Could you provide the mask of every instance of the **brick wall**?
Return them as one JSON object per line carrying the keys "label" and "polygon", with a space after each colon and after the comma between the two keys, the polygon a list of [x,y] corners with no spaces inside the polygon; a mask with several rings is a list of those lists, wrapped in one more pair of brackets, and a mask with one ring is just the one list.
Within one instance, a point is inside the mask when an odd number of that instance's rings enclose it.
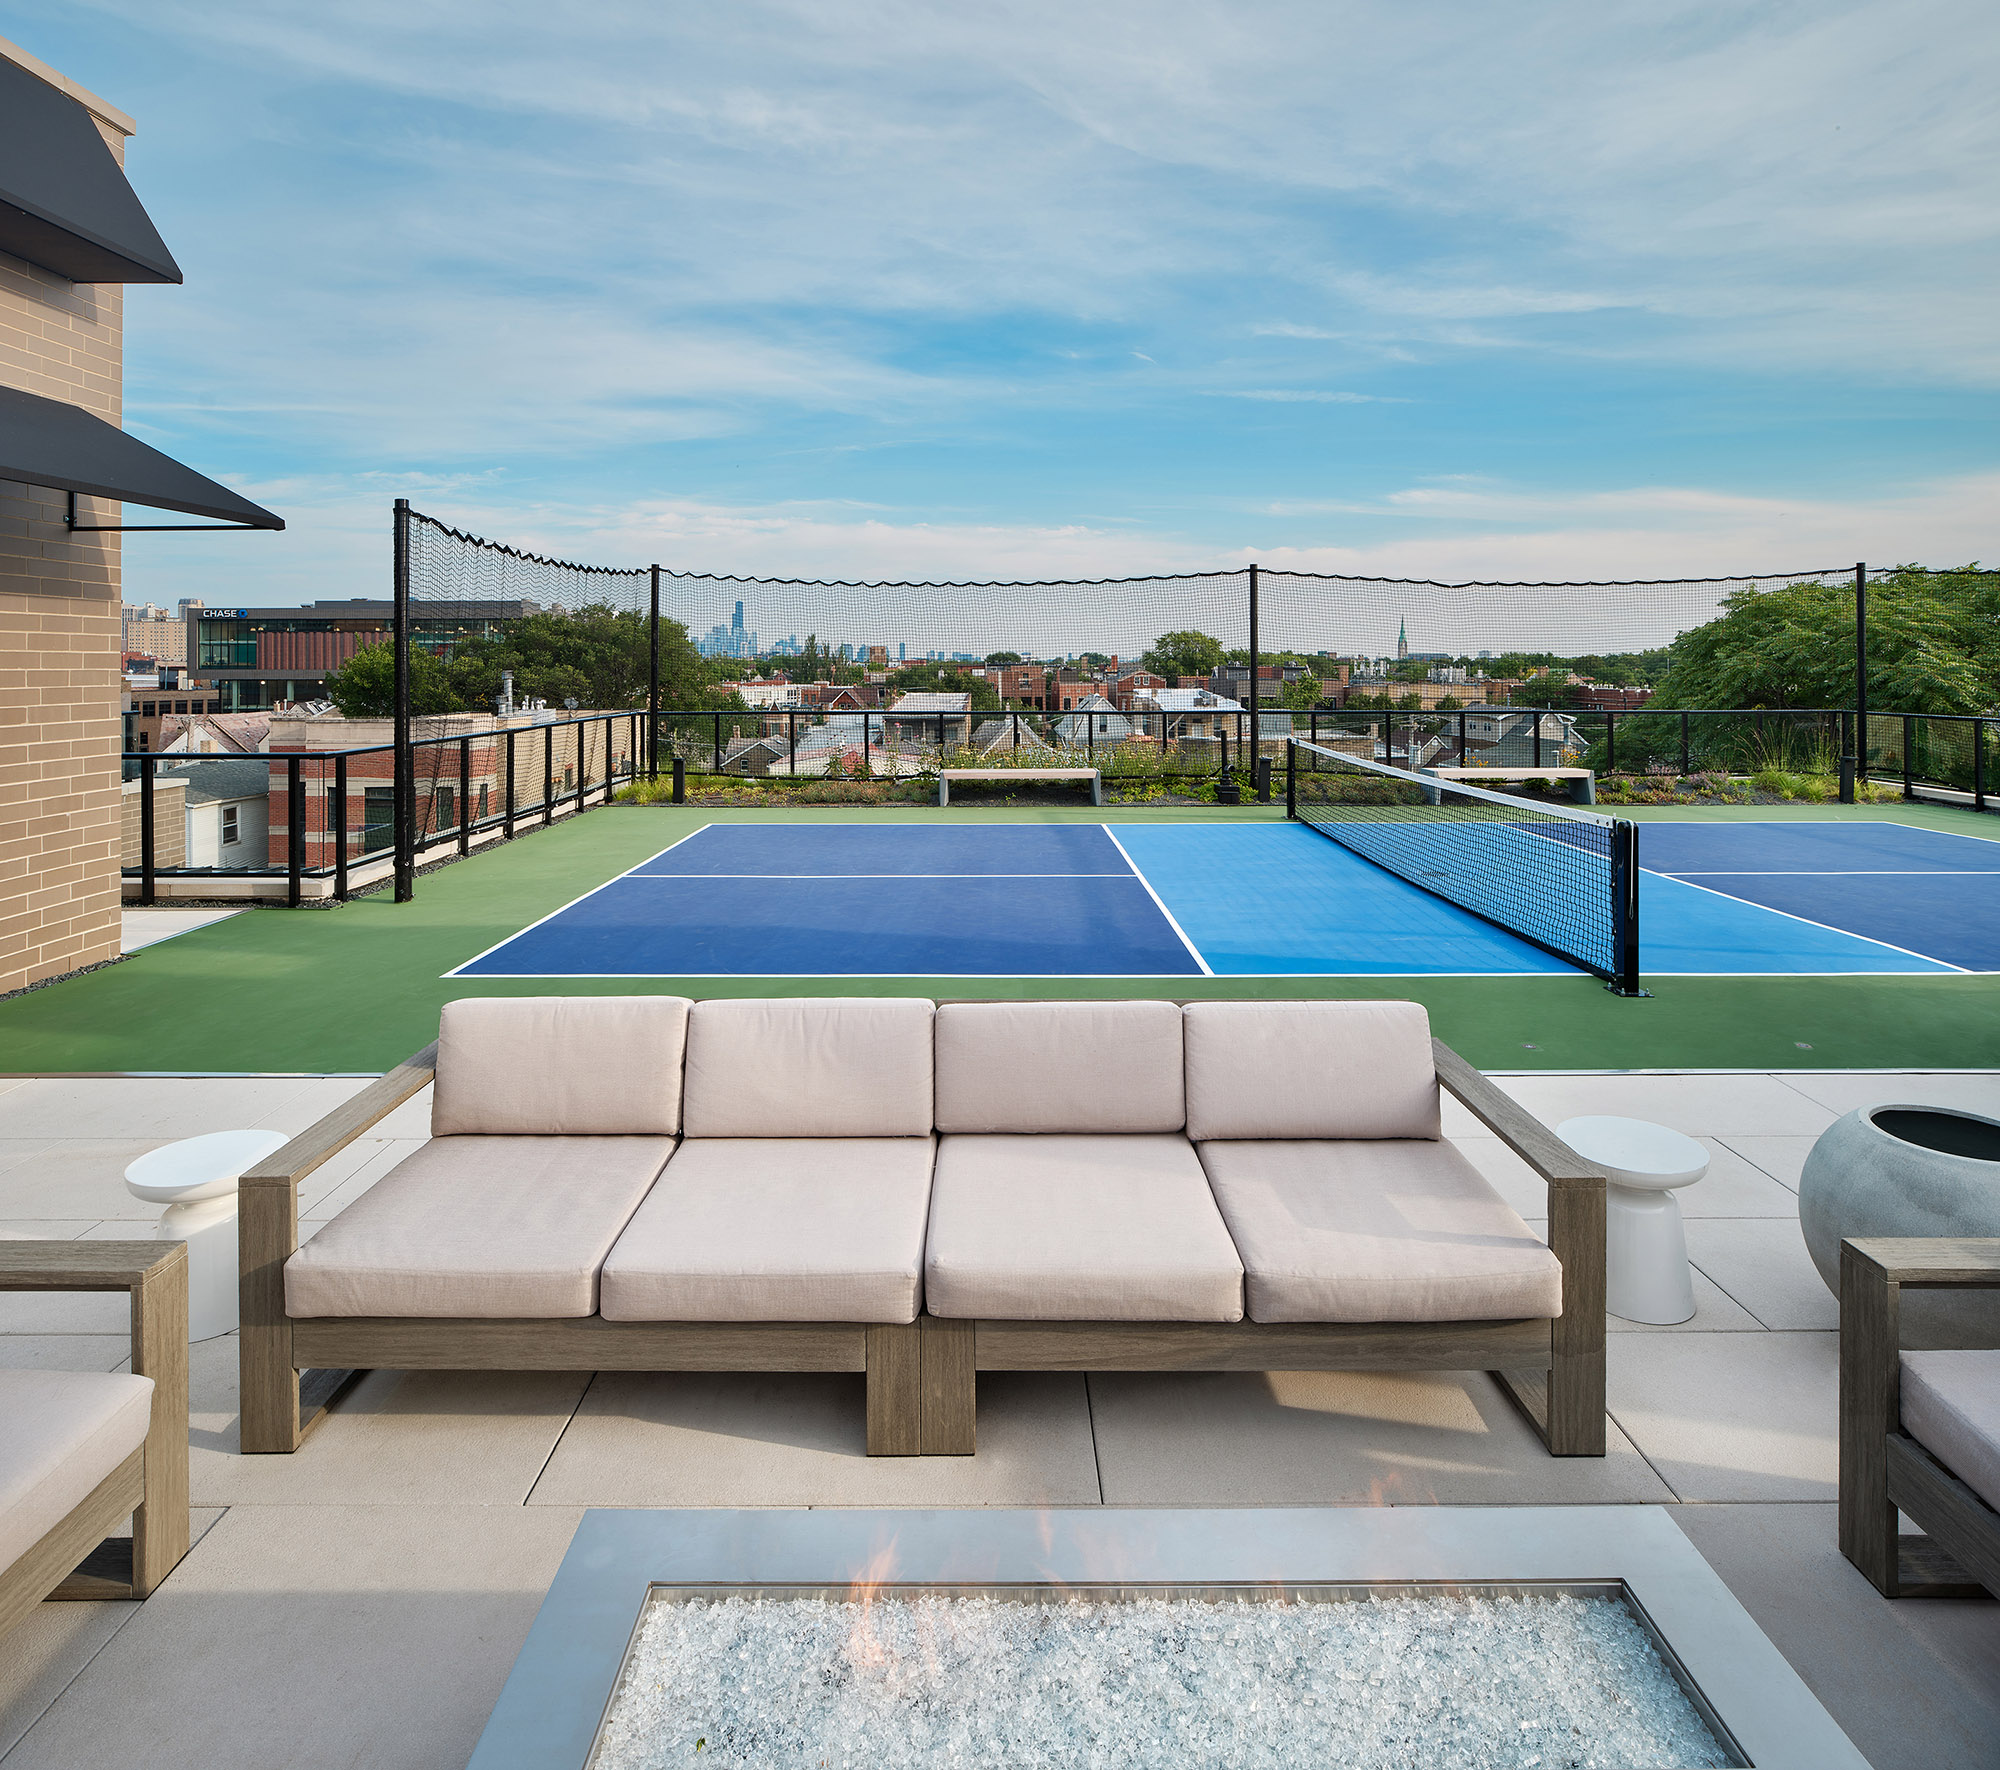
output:
{"label": "brick wall", "polygon": [[[119,954],[121,578],[118,535],[68,533],[63,493],[0,479],[0,991],[14,989]],[[0,384],[71,402],[115,424],[121,419],[123,289],[114,285],[78,285],[0,253]],[[87,521],[118,523],[118,504],[82,498]],[[124,135],[99,118],[99,128],[122,163]]]}

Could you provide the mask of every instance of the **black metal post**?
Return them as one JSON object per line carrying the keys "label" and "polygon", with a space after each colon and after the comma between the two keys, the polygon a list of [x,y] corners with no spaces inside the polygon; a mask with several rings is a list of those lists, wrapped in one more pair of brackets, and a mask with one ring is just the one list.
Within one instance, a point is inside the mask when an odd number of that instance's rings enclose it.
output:
{"label": "black metal post", "polygon": [[864,708],[863,715],[863,741],[861,750],[863,778],[872,778],[871,733],[871,715]]}
{"label": "black metal post", "polygon": [[[1542,745],[1542,731],[1543,715],[1541,709],[1535,709],[1532,714],[1533,737],[1532,742],[1532,766],[1538,769],[1543,766]],[[1413,759],[1409,765],[1414,766]]]}
{"label": "black metal post", "polygon": [[545,752],[544,789],[542,800],[542,820],[545,827],[552,823],[554,803],[554,723],[544,723],[544,748]]}
{"label": "black metal post", "polygon": [[300,752],[292,752],[286,756],[287,846],[287,907],[298,907],[301,902],[305,806]]}
{"label": "black metal post", "polygon": [[1467,717],[1465,711],[1461,709],[1457,716],[1458,734],[1457,759],[1460,766],[1466,765],[1467,757]]}
{"label": "black metal post", "polygon": [[1681,752],[1680,773],[1685,776],[1691,773],[1691,714],[1684,709],[1680,714],[1681,736]]}
{"label": "black metal post", "polygon": [[149,752],[141,758],[140,784],[141,840],[141,904],[151,906],[156,902],[155,801],[155,755]]}
{"label": "black metal post", "polygon": [[575,810],[579,815],[585,808],[585,801],[587,777],[587,742],[589,722],[581,720],[570,721],[576,748],[576,775]]}
{"label": "black metal post", "polygon": [[[1902,797],[1907,801],[1915,800],[1914,783],[1914,761],[1913,754],[1916,742],[1917,720],[1915,716],[1905,714],[1902,719],[1903,733]],[[1865,771],[1861,778],[1866,779]]]}
{"label": "black metal post", "polygon": [[1248,697],[1250,757],[1254,760],[1259,753],[1261,742],[1261,728],[1258,717],[1259,704],[1260,577],[1258,564],[1253,563],[1248,567],[1249,687]]}
{"label": "black metal post", "polygon": [[1620,995],[1637,996],[1645,994],[1640,984],[1639,955],[1639,871],[1637,851],[1637,824],[1620,819],[1613,824],[1610,846],[1611,880],[1613,900],[1614,977],[1608,986]]}
{"label": "black metal post", "polygon": [[1240,803],[1240,790],[1230,766],[1229,753],[1229,736],[1227,728],[1218,721],[1217,734],[1220,747],[1220,767],[1217,782],[1216,793],[1217,803],[1233,805]]}
{"label": "black metal post", "polygon": [[1254,764],[1253,775],[1257,802],[1267,804],[1272,803],[1272,757],[1259,753]]}
{"label": "black metal post", "polygon": [[1606,709],[1606,754],[1605,773],[1609,775],[1615,773],[1615,712]]}
{"label": "black metal post", "polygon": [[1973,736],[1973,761],[1974,807],[1976,811],[1985,811],[1985,720],[1976,717],[1972,720]]}
{"label": "black metal post", "polygon": [[795,782],[797,777],[797,713],[795,708],[788,708],[786,713],[789,754],[789,766],[790,778]]}
{"label": "black metal post", "polygon": [[1296,819],[1296,775],[1297,771],[1296,744],[1289,736],[1286,741],[1286,815],[1288,819]]}
{"label": "black metal post", "polygon": [[650,575],[651,586],[649,639],[650,647],[647,768],[649,778],[658,778],[659,667],[660,585],[661,568],[654,563]]}
{"label": "black metal post", "polygon": [[504,839],[511,841],[514,837],[516,794],[516,732],[510,725],[505,733],[505,772]]}
{"label": "black metal post", "polygon": [[458,852],[462,858],[469,854],[471,827],[471,740],[468,734],[459,739],[459,787],[457,813]]}
{"label": "black metal post", "polygon": [[333,791],[328,813],[328,825],[334,848],[334,895],[337,902],[345,902],[348,895],[348,761],[346,751],[334,753],[335,770]]}
{"label": "black metal post", "polygon": [[672,804],[682,804],[686,803],[685,758],[675,754],[671,762],[672,786]]}
{"label": "black metal post", "polygon": [[413,900],[415,861],[415,775],[411,739],[410,677],[410,504],[404,497],[394,502],[393,533],[394,753],[393,831],[394,835],[394,900],[399,903]]}
{"label": "black metal post", "polygon": [[719,775],[722,771],[723,754],[722,725],[722,715],[718,712],[714,715],[713,726],[713,771]]}

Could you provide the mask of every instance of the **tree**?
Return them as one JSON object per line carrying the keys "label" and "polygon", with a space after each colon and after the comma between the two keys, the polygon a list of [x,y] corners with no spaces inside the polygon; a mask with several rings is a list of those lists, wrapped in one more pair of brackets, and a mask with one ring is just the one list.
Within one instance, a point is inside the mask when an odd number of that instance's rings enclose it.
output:
{"label": "tree", "polygon": [[1447,694],[1439,699],[1434,709],[1439,712],[1455,712],[1461,710],[1465,704],[1453,695]]}
{"label": "tree", "polygon": [[1019,665],[1025,661],[1023,655],[1017,652],[1003,650],[987,654],[982,662],[989,666],[998,666]]}
{"label": "tree", "polygon": [[[447,667],[454,687],[467,705],[492,706],[500,693],[502,672],[512,670],[516,698],[545,700],[552,708],[573,697],[581,708],[610,709],[647,705],[650,641],[647,616],[591,604],[576,612],[546,611],[511,621],[496,635],[460,641]],[[736,710],[743,705],[740,696],[716,688],[714,666],[695,650],[682,623],[663,619],[659,627],[661,707],[679,710]]]}
{"label": "tree", "polygon": [[[394,717],[394,649],[392,641],[363,648],[327,677],[327,694],[344,717],[352,719]],[[428,716],[463,710],[463,706],[439,658],[429,651],[412,646],[410,692],[412,714]]]}
{"label": "tree", "polygon": [[[1677,638],[1655,696],[1666,707],[1848,707],[1854,698],[1854,598],[1850,582],[1800,582],[1767,591],[1742,590],[1725,599],[1721,616]],[[1875,709],[1942,714],[1984,712],[2000,701],[2000,576],[1971,566],[1952,572],[1904,566],[1871,581],[1868,593],[1869,699]]]}
{"label": "tree", "polygon": [[1224,648],[1219,641],[1193,629],[1163,633],[1141,658],[1144,669],[1166,678],[1170,684],[1182,676],[1208,676],[1224,662]]}

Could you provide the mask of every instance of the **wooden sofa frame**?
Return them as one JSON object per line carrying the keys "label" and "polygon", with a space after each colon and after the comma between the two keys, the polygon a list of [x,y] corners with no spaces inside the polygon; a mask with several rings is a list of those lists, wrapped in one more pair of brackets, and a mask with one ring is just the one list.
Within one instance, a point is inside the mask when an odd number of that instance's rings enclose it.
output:
{"label": "wooden sofa frame", "polygon": [[[1887,1597],[2000,1597],[2000,1516],[1902,1428],[1900,1418],[1899,1307],[1903,1288],[2000,1288],[2000,1238],[1865,1238],[1841,1243],[1839,1375],[1839,1543],[1843,1554]],[[1924,1535],[1899,1534],[1899,1510],[1920,1526]]]}
{"label": "wooden sofa frame", "polygon": [[[155,1382],[147,1439],[32,1548],[0,1574],[0,1634],[45,1600],[145,1599],[186,1555],[190,1538],[188,1440],[188,1268],[185,1242],[0,1240],[0,1290],[123,1291],[130,1293],[132,1371]],[[106,1536],[129,1514],[133,1526],[131,1538]]]}
{"label": "wooden sofa frame", "polygon": [[1553,1319],[1343,1324],[918,1320],[912,1324],[628,1322],[601,1319],[289,1318],[283,1268],[296,1246],[300,1180],[433,1079],[437,1045],[427,1047],[242,1176],[239,1191],[242,1449],[247,1453],[290,1453],[352,1374],[365,1369],[421,1369],[864,1372],[869,1455],[971,1454],[975,1447],[975,1386],[978,1371],[1491,1370],[1555,1456],[1605,1454],[1605,1177],[1448,1046],[1432,1041],[1441,1084],[1537,1172],[1548,1186],[1549,1245],[1563,1267],[1563,1314]]}

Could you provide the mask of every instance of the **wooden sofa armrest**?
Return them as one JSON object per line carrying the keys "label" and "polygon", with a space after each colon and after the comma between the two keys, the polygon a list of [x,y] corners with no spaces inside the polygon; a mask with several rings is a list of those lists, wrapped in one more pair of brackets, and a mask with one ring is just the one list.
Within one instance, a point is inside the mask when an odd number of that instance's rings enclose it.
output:
{"label": "wooden sofa armrest", "polygon": [[284,1266],[298,1245],[298,1190],[300,1181],[434,1080],[437,1046],[434,1042],[359,1092],[240,1177],[238,1196],[241,1448],[246,1453],[295,1449],[301,1430],[298,1374],[292,1362],[291,1324],[285,1310]]}
{"label": "wooden sofa armrest", "polygon": [[1606,1180],[1602,1171],[1569,1148],[1553,1132],[1443,1041],[1432,1039],[1434,1065],[1440,1083],[1541,1176],[1548,1188],[1548,1245],[1563,1268],[1563,1308],[1552,1329],[1550,1365],[1546,1373],[1495,1372],[1541,1433],[1553,1455],[1605,1455]]}
{"label": "wooden sofa armrest", "polygon": [[1853,1249],[1860,1273],[1876,1283],[1911,1288],[2000,1288],[2000,1238],[1941,1237],[1937,1238],[1872,1237],[1843,1240],[1843,1300],[1847,1249]]}
{"label": "wooden sofa armrest", "polygon": [[144,1447],[144,1498],[134,1514],[129,1582],[81,1577],[56,1589],[53,1597],[147,1597],[186,1553],[189,1545],[188,1394],[189,1341],[187,1244],[183,1241],[0,1240],[0,1290],[128,1291],[131,1299],[131,1372],[153,1379],[154,1387],[150,1420]]}

